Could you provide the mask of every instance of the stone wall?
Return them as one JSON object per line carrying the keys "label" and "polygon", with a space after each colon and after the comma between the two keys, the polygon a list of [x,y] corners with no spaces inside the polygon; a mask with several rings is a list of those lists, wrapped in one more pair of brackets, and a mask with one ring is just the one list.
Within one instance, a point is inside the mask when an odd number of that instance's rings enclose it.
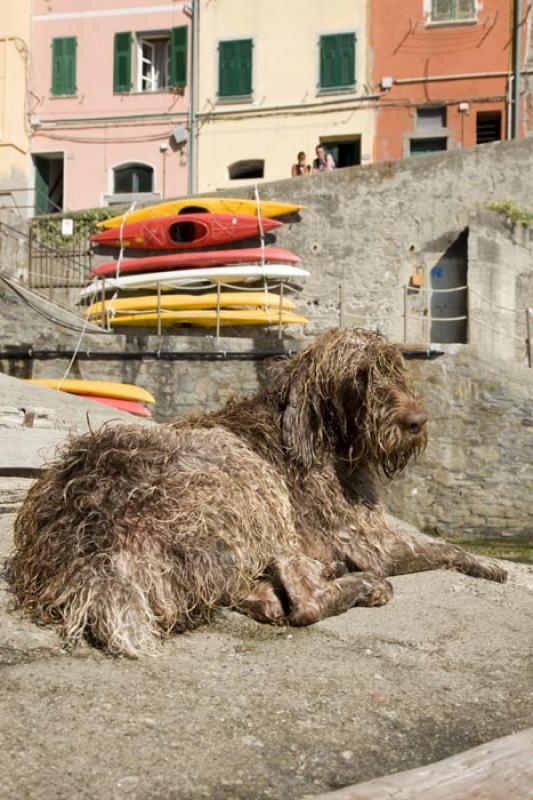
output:
{"label": "stone wall", "polygon": [[[230,394],[254,391],[265,379],[266,363],[256,359],[258,352],[280,352],[298,349],[307,338],[331,326],[355,323],[379,328],[396,340],[404,339],[404,287],[416,273],[427,274],[429,258],[437,259],[466,229],[468,233],[469,277],[486,299],[503,307],[532,300],[531,239],[526,231],[507,230],[501,220],[478,209],[487,201],[512,199],[518,205],[528,206],[533,168],[533,139],[387,164],[379,164],[261,186],[261,197],[291,200],[307,205],[299,220],[290,221],[276,236],[277,243],[300,254],[311,273],[300,302],[311,322],[302,330],[285,331],[280,341],[275,330],[268,333],[243,331],[216,340],[211,334],[163,336],[84,334],[82,350],[155,353],[168,350],[190,355],[191,360],[171,362],[151,358],[119,361],[99,360],[77,361],[72,376],[134,381],[151,390],[157,397],[156,417],[162,422],[199,407],[211,408],[225,401]],[[421,527],[450,534],[458,528],[476,532],[526,531],[531,529],[530,502],[533,488],[526,449],[530,428],[527,393],[531,393],[533,371],[505,364],[513,357],[525,362],[524,329],[513,332],[503,310],[490,324],[505,329],[507,340],[470,319],[468,346],[451,346],[444,361],[412,365],[434,418],[432,443],[422,464],[387,492],[393,510]],[[29,308],[6,286],[0,293],[2,312],[0,330],[2,347],[75,348],[80,337],[80,317],[62,317],[54,307]],[[62,376],[69,359],[50,361],[2,361],[0,369],[15,375]],[[407,339],[426,342],[425,302],[418,292],[407,293],[408,308],[417,318],[408,322]],[[251,360],[230,360],[228,353],[248,354]],[[511,340],[513,350],[510,359],[503,343]],[[219,361],[204,361],[202,356],[218,354]]]}
{"label": "stone wall", "polygon": [[410,362],[410,369],[430,415],[430,438],[427,450],[420,462],[382,490],[388,506],[396,514],[428,532],[436,532],[452,538],[466,534],[517,535],[533,537],[533,416],[531,399],[533,395],[533,370],[491,359],[490,353],[480,353],[471,348],[461,348],[433,362]]}

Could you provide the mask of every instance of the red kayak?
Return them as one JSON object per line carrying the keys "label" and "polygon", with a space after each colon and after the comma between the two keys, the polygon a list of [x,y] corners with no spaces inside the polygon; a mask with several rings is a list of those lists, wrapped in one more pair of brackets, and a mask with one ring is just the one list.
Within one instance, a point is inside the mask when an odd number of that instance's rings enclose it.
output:
{"label": "red kayak", "polygon": [[[122,243],[125,248],[148,249],[185,249],[211,246],[258,236],[260,231],[258,218],[253,216],[225,214],[205,214],[201,213],[147,219],[134,223],[124,224],[122,231]],[[121,229],[118,227],[104,230],[90,237],[93,243],[121,247]],[[262,223],[265,233],[284,224],[274,219],[263,219]]]}
{"label": "red kayak", "polygon": [[116,398],[92,395],[79,395],[86,399],[93,400],[97,402],[137,416],[146,417],[152,417],[151,412],[141,403],[137,401],[124,400]]}
{"label": "red kayak", "polygon": [[[249,248],[190,252],[123,260],[120,265],[120,274],[131,274],[187,268],[212,267],[244,263],[255,264],[262,263],[263,257],[266,264],[293,264],[300,263],[301,259],[290,251],[282,248],[272,247],[263,248]],[[91,270],[90,276],[115,277],[117,262],[111,261],[99,265]]]}

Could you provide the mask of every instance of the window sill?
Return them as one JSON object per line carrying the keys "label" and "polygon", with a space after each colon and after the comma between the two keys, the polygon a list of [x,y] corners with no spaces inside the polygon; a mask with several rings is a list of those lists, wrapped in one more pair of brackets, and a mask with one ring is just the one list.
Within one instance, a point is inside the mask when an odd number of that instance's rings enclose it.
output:
{"label": "window sill", "polygon": [[135,200],[140,203],[161,200],[162,196],[160,192],[152,191],[154,192],[113,193],[109,194],[109,193],[103,195],[103,202],[105,206],[123,205],[130,204]]}
{"label": "window sill", "polygon": [[471,19],[457,20],[428,20],[425,24],[427,28],[456,27],[464,27],[473,26],[478,24],[478,18],[469,18]]}
{"label": "window sill", "polygon": [[78,94],[67,94],[57,95],[51,94],[49,99],[52,100],[76,99],[80,99],[79,98]]}
{"label": "window sill", "polygon": [[330,87],[324,88],[318,87],[316,94],[317,97],[323,96],[354,94],[356,91],[356,84],[352,84],[348,86]]}
{"label": "window sill", "polygon": [[223,97],[217,96],[216,101],[216,105],[222,105],[245,104],[251,104],[253,101],[253,95],[244,95],[228,97]]}
{"label": "window sill", "polygon": [[165,87],[157,90],[131,90],[117,91],[113,92],[113,96],[143,96],[166,95],[173,94],[182,95],[185,87]]}

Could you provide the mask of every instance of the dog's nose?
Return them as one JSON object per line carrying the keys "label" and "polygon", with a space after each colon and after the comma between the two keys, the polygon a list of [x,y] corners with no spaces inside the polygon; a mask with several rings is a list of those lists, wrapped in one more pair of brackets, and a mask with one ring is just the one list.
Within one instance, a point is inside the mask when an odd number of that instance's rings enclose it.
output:
{"label": "dog's nose", "polygon": [[414,434],[420,432],[428,419],[428,415],[425,411],[421,410],[419,411],[412,411],[405,413],[401,419],[402,426],[409,432]]}

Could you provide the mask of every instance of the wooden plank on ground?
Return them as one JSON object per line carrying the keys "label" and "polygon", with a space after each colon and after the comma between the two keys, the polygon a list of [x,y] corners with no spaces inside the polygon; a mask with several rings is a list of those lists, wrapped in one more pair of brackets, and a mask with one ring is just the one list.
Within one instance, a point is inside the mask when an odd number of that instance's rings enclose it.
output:
{"label": "wooden plank on ground", "polygon": [[387,776],[332,792],[312,796],[308,795],[302,800],[503,800],[507,798],[526,800],[533,798],[533,727],[520,733],[494,740],[454,756],[427,766]]}

